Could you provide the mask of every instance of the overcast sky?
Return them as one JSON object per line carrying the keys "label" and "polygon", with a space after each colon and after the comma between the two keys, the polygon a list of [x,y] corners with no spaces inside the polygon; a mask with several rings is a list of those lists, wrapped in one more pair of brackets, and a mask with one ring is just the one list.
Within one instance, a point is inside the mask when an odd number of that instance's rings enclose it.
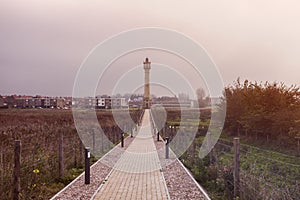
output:
{"label": "overcast sky", "polygon": [[[294,84],[300,85],[300,22],[300,3],[295,0],[225,0],[190,1],[158,0],[147,1],[135,0],[120,1],[80,0],[18,0],[0,0],[0,94],[38,94],[56,96],[71,96],[74,80],[80,65],[91,50],[98,44],[110,36],[129,29],[144,27],[158,27],[176,30],[192,38],[204,47],[216,64],[226,85],[231,83],[239,77],[255,81],[281,81],[289,85]],[[144,55],[139,55],[135,63],[143,63],[141,59]],[[160,63],[159,59],[153,56],[150,61]]]}

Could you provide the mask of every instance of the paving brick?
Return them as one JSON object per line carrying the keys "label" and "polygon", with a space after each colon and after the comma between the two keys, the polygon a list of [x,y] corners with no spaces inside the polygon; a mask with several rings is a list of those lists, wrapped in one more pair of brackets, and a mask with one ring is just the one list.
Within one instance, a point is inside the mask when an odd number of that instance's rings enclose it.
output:
{"label": "paving brick", "polygon": [[150,117],[149,110],[145,110],[145,114],[144,114],[141,128],[135,138],[130,145],[122,155],[115,165],[107,181],[98,192],[94,199],[96,200],[101,199],[129,199],[127,200],[136,199],[168,199],[168,194],[164,178],[161,172],[161,167],[155,144],[154,143],[150,125]]}

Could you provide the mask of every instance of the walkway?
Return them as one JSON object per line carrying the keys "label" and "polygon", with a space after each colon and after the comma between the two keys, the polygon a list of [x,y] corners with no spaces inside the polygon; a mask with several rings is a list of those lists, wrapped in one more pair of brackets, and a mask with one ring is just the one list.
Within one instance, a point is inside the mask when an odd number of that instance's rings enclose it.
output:
{"label": "walkway", "polygon": [[141,128],[135,138],[125,152],[118,161],[115,166],[104,185],[100,189],[94,199],[96,200],[103,199],[129,199],[127,200],[136,199],[168,199],[168,194],[165,181],[162,173],[159,159],[153,139],[151,131],[149,110],[145,110]]}

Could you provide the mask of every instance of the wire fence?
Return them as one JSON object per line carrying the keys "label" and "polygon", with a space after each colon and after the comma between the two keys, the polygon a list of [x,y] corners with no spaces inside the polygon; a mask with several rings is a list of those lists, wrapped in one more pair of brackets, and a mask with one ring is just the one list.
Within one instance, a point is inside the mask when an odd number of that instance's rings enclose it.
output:
{"label": "wire fence", "polygon": [[[20,161],[20,191],[19,199],[48,199],[84,171],[84,147],[78,135],[73,122],[72,114],[58,111],[54,112],[49,115],[49,113],[43,114],[37,111],[15,111],[19,113],[8,113],[6,119],[0,114],[0,119],[4,123],[0,128],[0,189],[1,199],[12,199],[14,195],[14,171],[15,163],[14,159],[16,154],[15,149],[15,140],[21,140]],[[103,126],[103,132],[112,144],[117,144],[120,140],[120,136],[123,131],[113,121],[107,126]],[[99,145],[98,137],[91,137],[91,140],[96,139],[94,148],[97,148],[98,157],[100,157],[113,147],[110,145]],[[138,110],[132,115],[134,121],[138,121],[142,112]],[[30,116],[24,118],[23,113]],[[125,131],[130,129],[132,127],[127,127]],[[90,161],[95,162],[95,158]]]}
{"label": "wire fence", "polygon": [[[199,159],[199,150],[204,140],[204,136],[197,135],[193,142],[185,153],[180,158],[185,165],[190,169],[197,181],[209,191],[212,199],[234,199],[238,197],[242,199],[299,199],[300,193],[300,158],[244,144],[240,144],[237,153],[234,149],[234,141],[220,138],[210,153],[203,159]],[[162,133],[173,139],[177,134],[186,134],[181,131],[178,131],[178,127],[165,126]],[[238,154],[239,160],[239,170],[235,168],[235,160]],[[235,176],[236,170],[238,170],[238,182],[235,184]]]}

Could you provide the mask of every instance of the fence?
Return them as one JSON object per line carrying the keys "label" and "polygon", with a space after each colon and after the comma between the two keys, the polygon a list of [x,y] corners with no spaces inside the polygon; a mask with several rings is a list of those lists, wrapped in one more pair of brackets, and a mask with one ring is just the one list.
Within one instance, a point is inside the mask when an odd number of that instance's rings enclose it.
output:
{"label": "fence", "polygon": [[241,199],[297,199],[300,195],[300,158],[262,149],[249,145],[241,144],[238,138],[232,140],[219,139],[215,146],[205,159],[201,160],[197,156],[204,137],[198,137],[183,156],[180,158],[183,162],[192,172],[197,180],[210,191],[212,199],[224,198],[229,199],[233,199],[238,196]]}
{"label": "fence", "polygon": [[[300,158],[272,151],[267,150],[244,144],[239,142],[239,139],[225,139],[220,138],[208,155],[204,159],[200,159],[199,154],[200,147],[203,145],[204,137],[207,131],[207,126],[203,125],[205,121],[198,122],[192,129],[199,127],[196,134],[185,153],[177,151],[176,146],[182,146],[185,139],[181,139],[182,136],[186,136],[193,135],[189,126],[190,121],[187,120],[180,124],[179,112],[175,110],[167,111],[167,118],[162,109],[155,109],[152,113],[155,122],[151,122],[157,124],[161,121],[166,121],[164,125],[158,133],[164,138],[169,137],[171,142],[170,146],[172,150],[177,155],[181,155],[180,159],[191,172],[197,181],[205,188],[209,191],[211,199],[233,199],[237,198],[242,199],[298,199],[300,195]],[[208,141],[205,145],[210,145],[208,132]],[[187,116],[187,119],[194,119],[191,117]],[[194,113],[191,111],[191,115]],[[181,125],[179,130],[179,124]]]}
{"label": "fence", "polygon": [[[203,159],[199,159],[199,150],[203,142],[204,137],[198,134],[188,149],[180,158],[183,163],[190,169],[197,181],[209,191],[212,199],[233,199],[238,196],[241,199],[297,199],[300,195],[300,158],[272,151],[266,150],[252,146],[240,143],[239,138],[234,138],[233,140],[219,139],[210,153]],[[166,126],[160,131],[160,135],[164,138],[170,138],[171,142],[178,142],[174,139],[177,134],[185,134],[185,132],[179,131],[177,126]],[[210,144],[209,140],[206,144]]]}
{"label": "fence", "polygon": [[[51,131],[36,132],[28,133],[25,136],[20,134],[13,136],[1,143],[0,162],[0,178],[1,180],[0,191],[2,198],[9,199],[18,197],[22,199],[45,198],[49,197],[61,189],[66,184],[72,180],[84,170],[84,147],[75,129],[68,127],[61,128],[59,127],[51,127]],[[106,136],[115,144],[119,142],[122,131],[119,127],[115,126],[103,128]],[[112,147],[108,145],[101,145],[99,150],[103,155]],[[20,139],[20,147],[16,146],[15,139]],[[19,157],[20,165],[15,164],[14,159]],[[96,144],[95,139],[97,137],[92,137],[93,144]],[[20,185],[20,187],[16,187],[12,190],[12,185]],[[94,145],[92,146],[93,150],[99,147]],[[16,165],[18,169],[13,169]],[[17,172],[19,173],[13,173],[13,171]],[[92,136],[95,136],[93,132]]]}
{"label": "fence", "polygon": [[[6,199],[13,199],[13,182],[14,156],[15,140],[20,140],[21,144],[20,151],[21,155],[20,162],[20,199],[47,199],[57,192],[83,171],[84,165],[84,146],[81,142],[75,128],[71,111],[63,110],[39,110],[35,109],[29,110],[17,110],[5,110],[0,113],[0,119],[1,123],[0,130],[0,190],[1,198]],[[97,115],[102,119],[99,121],[107,138],[113,143],[118,143],[120,140],[120,134],[123,131],[114,123],[111,111],[97,111]],[[108,145],[103,145],[98,149],[99,138],[95,137],[94,142],[90,147],[98,150],[99,156],[107,151],[111,147]],[[139,121],[142,110],[131,110],[130,113],[134,122]],[[121,122],[126,124],[126,118]],[[93,132],[90,136],[93,141]],[[96,160],[92,158],[92,162]]]}
{"label": "fence", "polygon": [[[67,184],[84,170],[84,146],[76,133],[71,135],[61,133],[58,134],[58,138],[52,141],[50,147],[42,141],[33,145],[20,140],[14,140],[14,150],[7,152],[1,151],[1,178],[3,185],[1,185],[2,194],[5,194],[4,198],[11,199],[45,198],[45,193],[41,191],[43,186],[47,187],[47,184],[54,183],[58,181]],[[124,136],[124,132],[116,126],[105,128],[105,134],[115,143],[120,142]],[[130,134],[135,127],[128,127],[125,131],[125,133],[130,132]],[[104,149],[103,155],[111,149]],[[12,184],[13,186],[13,190],[9,189]],[[14,158],[14,162],[9,161]],[[6,184],[7,188],[4,187]]]}

